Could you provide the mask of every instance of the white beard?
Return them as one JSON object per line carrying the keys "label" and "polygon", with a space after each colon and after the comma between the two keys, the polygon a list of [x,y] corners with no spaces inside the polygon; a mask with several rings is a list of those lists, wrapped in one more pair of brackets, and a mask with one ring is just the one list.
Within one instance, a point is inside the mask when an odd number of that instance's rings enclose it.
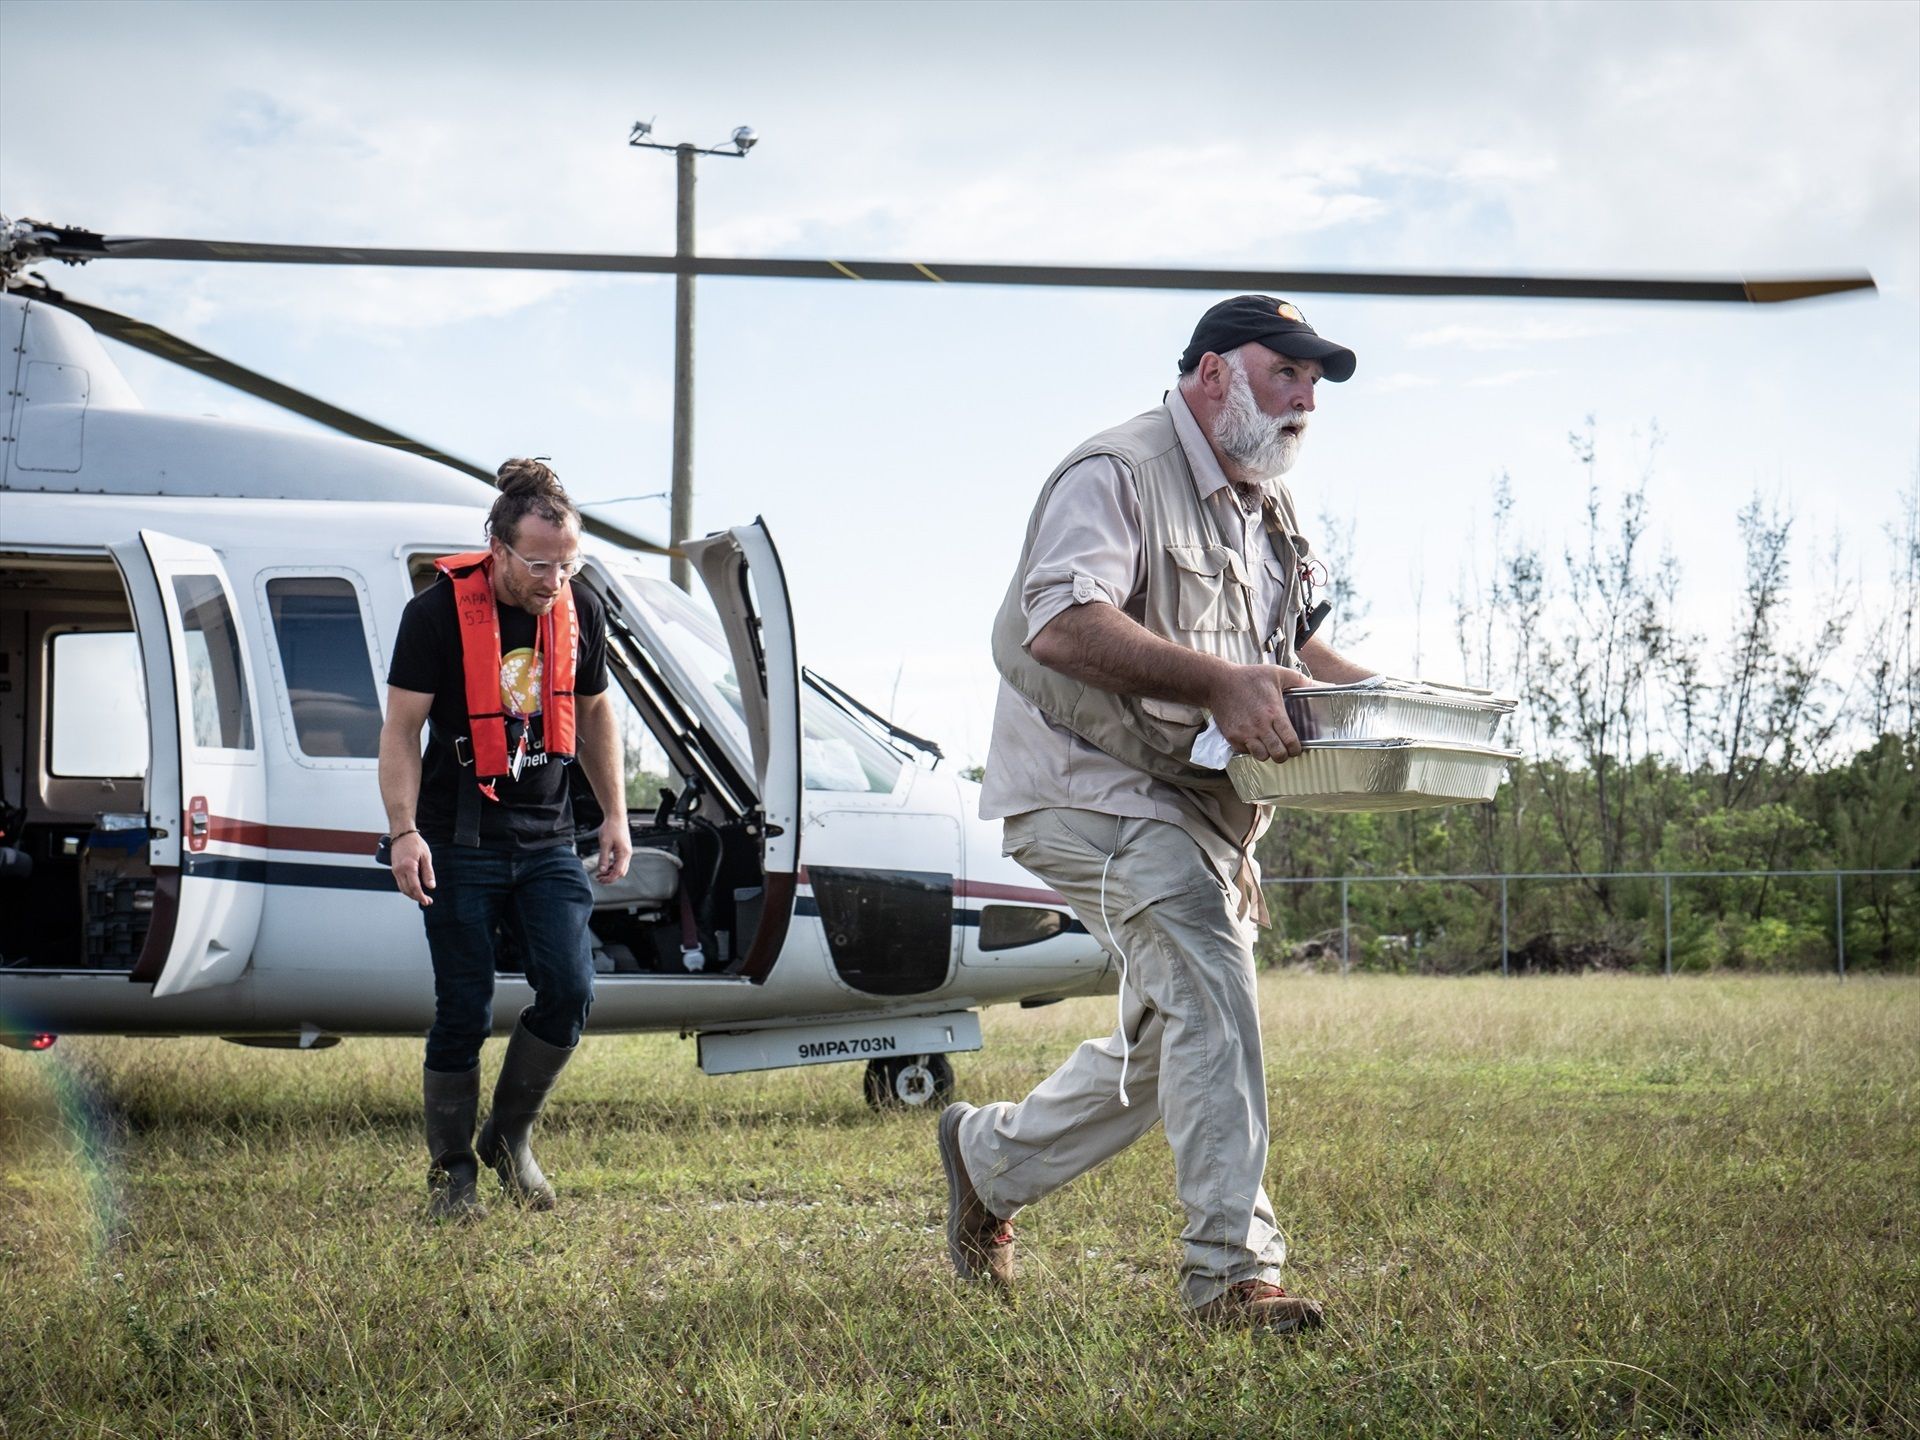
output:
{"label": "white beard", "polygon": [[1260,409],[1238,355],[1227,357],[1231,378],[1227,397],[1214,422],[1212,438],[1222,451],[1242,467],[1254,480],[1261,481],[1286,474],[1297,460],[1306,416],[1274,417]]}

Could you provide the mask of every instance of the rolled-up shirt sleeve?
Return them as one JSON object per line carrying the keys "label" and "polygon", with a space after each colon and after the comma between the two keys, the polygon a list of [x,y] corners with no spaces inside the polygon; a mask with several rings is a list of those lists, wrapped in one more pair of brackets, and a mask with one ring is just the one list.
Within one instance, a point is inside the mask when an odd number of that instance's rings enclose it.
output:
{"label": "rolled-up shirt sleeve", "polygon": [[1048,623],[1073,605],[1102,601],[1124,610],[1129,598],[1144,588],[1141,514],[1132,478],[1113,457],[1101,455],[1081,460],[1063,474],[1050,495],[1034,538],[1021,594],[1028,627],[1023,644],[1028,645]]}

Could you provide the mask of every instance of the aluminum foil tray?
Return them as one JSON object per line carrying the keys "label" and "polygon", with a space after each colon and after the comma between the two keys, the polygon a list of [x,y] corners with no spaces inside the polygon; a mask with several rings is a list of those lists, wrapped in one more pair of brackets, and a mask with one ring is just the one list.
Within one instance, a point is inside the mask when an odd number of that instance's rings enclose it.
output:
{"label": "aluminum foil tray", "polygon": [[1236,754],[1227,765],[1230,780],[1243,800],[1294,809],[1321,811],[1393,811],[1492,801],[1508,766],[1521,752],[1474,746],[1394,738],[1351,741],[1307,741],[1302,755],[1278,764]]}
{"label": "aluminum foil tray", "polygon": [[1500,722],[1514,710],[1517,701],[1485,691],[1420,682],[1388,681],[1292,690],[1285,696],[1289,718],[1302,742],[1347,740],[1406,739],[1485,747],[1491,745]]}

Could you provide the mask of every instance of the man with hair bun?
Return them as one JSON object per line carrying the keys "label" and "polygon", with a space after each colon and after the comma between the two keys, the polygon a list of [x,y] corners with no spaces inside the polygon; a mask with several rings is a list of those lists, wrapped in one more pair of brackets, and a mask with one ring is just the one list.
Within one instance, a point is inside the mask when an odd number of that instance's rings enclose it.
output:
{"label": "man with hair bun", "polygon": [[[608,884],[624,875],[631,855],[618,722],[607,689],[604,608],[593,594],[570,584],[579,567],[580,516],[550,467],[538,460],[512,458],[500,467],[483,550],[440,558],[438,581],[407,604],[395,641],[379,760],[380,785],[390,827],[381,847],[401,891],[421,905],[435,977],[436,1009],[422,1069],[431,1217],[464,1221],[484,1214],[476,1187],[480,1162],[494,1167],[508,1196],[531,1209],[551,1209],[556,1196],[528,1147],[532,1127],[579,1040],[593,998],[588,927],[594,894],[574,847],[574,817],[565,767],[577,759],[602,813],[595,880]],[[486,1124],[475,1141],[481,1046],[492,1027],[497,931],[515,936],[535,1002],[522,1012],[507,1047]]]}
{"label": "man with hair bun", "polygon": [[1062,895],[1121,970],[1115,1033],[1083,1044],[1023,1101],[949,1106],[939,1125],[939,1150],[949,1191],[948,1249],[959,1274],[1004,1286],[1014,1281],[1013,1216],[1164,1124],[1185,1217],[1180,1291],[1190,1313],[1203,1323],[1292,1331],[1322,1324],[1322,1306],[1278,1285],[1286,1247],[1263,1184],[1269,1126],[1253,957],[1254,926],[1266,918],[1252,851],[1271,811],[1240,801],[1222,773],[1192,763],[1192,746],[1209,717],[1236,751],[1279,762],[1302,751],[1284,705],[1286,690],[1317,680],[1354,681],[1369,675],[1312,634],[1326,607],[1313,604],[1308,551],[1284,477],[1298,454],[1321,380],[1346,381],[1356,368],[1353,352],[1318,335],[1290,302],[1250,294],[1219,303],[1201,317],[1163,404],[1091,438],[1067,456],[1042,488],[992,638],[1001,684],[981,800],[982,818],[1004,818],[1004,851]]}

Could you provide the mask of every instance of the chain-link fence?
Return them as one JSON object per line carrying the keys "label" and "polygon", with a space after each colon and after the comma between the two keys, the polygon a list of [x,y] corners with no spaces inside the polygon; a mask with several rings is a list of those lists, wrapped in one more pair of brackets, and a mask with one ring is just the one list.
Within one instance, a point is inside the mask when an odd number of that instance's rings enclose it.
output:
{"label": "chain-link fence", "polygon": [[[1683,891],[1719,882],[1815,881],[1831,886],[1832,965],[1842,979],[1847,973],[1848,881],[1865,881],[1874,888],[1873,902],[1880,904],[1880,882],[1920,880],[1920,869],[1816,869],[1798,870],[1469,873],[1433,875],[1406,874],[1293,877],[1268,877],[1263,883],[1270,887],[1338,887],[1338,960],[1343,974],[1354,964],[1353,938],[1355,887],[1445,885],[1466,886],[1483,895],[1487,907],[1498,906],[1499,967],[1502,975],[1514,973],[1513,893],[1516,886],[1540,884],[1576,884],[1604,898],[1617,882],[1658,888],[1658,934],[1663,973],[1670,976],[1675,970],[1675,882]],[[1630,897],[1625,909],[1632,925],[1651,927],[1655,911],[1650,893]],[[1396,917],[1371,906],[1376,937],[1408,945],[1409,934],[1381,935],[1381,919],[1392,925]],[[1903,953],[1891,957],[1894,964],[1920,964],[1920,955]],[[1421,916],[1416,914],[1408,928],[1417,947]],[[1764,893],[1757,911],[1765,913]]]}

